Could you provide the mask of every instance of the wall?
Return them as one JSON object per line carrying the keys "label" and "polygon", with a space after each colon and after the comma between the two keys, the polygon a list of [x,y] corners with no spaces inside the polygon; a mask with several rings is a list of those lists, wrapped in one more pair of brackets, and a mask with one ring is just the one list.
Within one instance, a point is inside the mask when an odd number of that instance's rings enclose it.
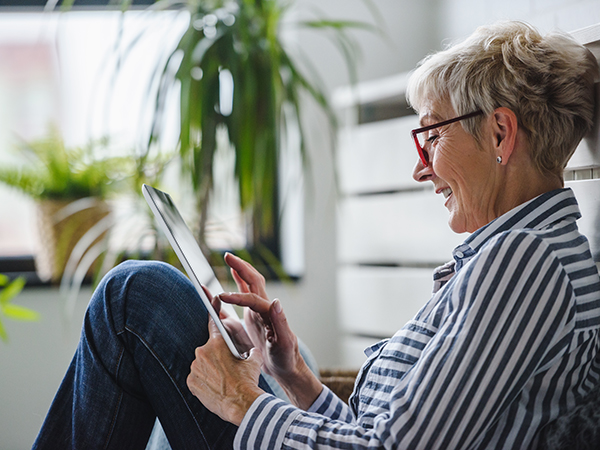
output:
{"label": "wall", "polygon": [[27,288],[13,302],[35,310],[41,314],[40,322],[23,323],[3,320],[9,335],[9,343],[0,342],[0,450],[23,450],[30,449],[60,382],[72,357],[78,341],[80,326],[87,301],[90,295],[90,290],[83,291],[78,300],[77,307],[71,320],[67,320],[63,313],[62,303],[57,289],[41,288]]}
{"label": "wall", "polygon": [[468,35],[479,25],[503,19],[516,19],[528,22],[546,32],[558,29],[569,32],[595,24],[600,22],[600,1],[596,0],[506,0],[501,2],[472,0],[441,0],[439,14],[439,36],[448,39],[460,38]]}

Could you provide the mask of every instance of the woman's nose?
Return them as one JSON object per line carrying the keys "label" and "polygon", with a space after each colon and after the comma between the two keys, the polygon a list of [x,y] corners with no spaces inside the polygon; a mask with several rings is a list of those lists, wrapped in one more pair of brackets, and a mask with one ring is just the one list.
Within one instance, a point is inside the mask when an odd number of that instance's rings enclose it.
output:
{"label": "woman's nose", "polygon": [[415,181],[420,182],[430,181],[433,176],[433,172],[431,162],[426,167],[421,159],[422,158],[417,158],[417,162],[413,170],[412,176]]}

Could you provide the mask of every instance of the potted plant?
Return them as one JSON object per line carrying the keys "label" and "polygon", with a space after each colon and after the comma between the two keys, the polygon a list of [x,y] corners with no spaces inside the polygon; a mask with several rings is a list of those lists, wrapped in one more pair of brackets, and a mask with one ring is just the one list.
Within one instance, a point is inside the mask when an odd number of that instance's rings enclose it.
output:
{"label": "potted plant", "polygon": [[[179,97],[179,153],[185,181],[191,185],[199,221],[195,229],[201,247],[208,257],[212,253],[206,241],[208,212],[215,185],[215,164],[217,152],[225,148],[234,152],[233,175],[240,209],[246,218],[249,247],[245,257],[256,256],[273,266],[277,264],[279,256],[279,235],[280,205],[278,180],[281,152],[286,150],[282,143],[291,130],[299,130],[298,149],[305,168],[309,167],[300,110],[307,97],[315,101],[325,114],[333,130],[331,134],[335,140],[337,119],[315,70],[303,58],[302,67],[312,69],[310,77],[305,75],[299,64],[300,57],[291,55],[281,32],[291,27],[306,28],[322,32],[338,47],[346,62],[351,82],[356,80],[355,67],[358,45],[349,32],[356,29],[378,32],[379,27],[363,22],[338,20],[319,17],[313,20],[292,20],[289,12],[294,7],[294,0],[159,0],[148,11],[179,10],[188,17],[187,28],[174,48],[157,48],[157,52],[167,52],[159,58],[148,86],[150,102],[154,104],[149,135],[145,140],[145,152],[149,153],[161,144],[165,121],[173,116],[166,111],[173,93]],[[143,36],[137,36],[130,42],[115,46],[116,70],[121,70],[127,57]],[[383,23],[373,0],[363,0],[378,23]],[[111,7],[118,3],[124,12],[132,5],[129,0],[111,2]],[[73,1],[62,3],[62,11],[69,10]],[[57,3],[48,0],[47,9],[53,9]]]}
{"label": "potted plant", "polygon": [[39,277],[44,281],[59,282],[66,264],[77,243],[87,236],[86,250],[101,241],[108,226],[98,226],[102,221],[109,222],[110,209],[106,201],[107,196],[116,190],[130,171],[131,163],[130,158],[109,156],[106,139],[91,143],[85,147],[67,148],[57,128],[51,127],[46,137],[32,142],[20,142],[19,155],[23,162],[20,166],[0,167],[0,182],[17,189],[34,199],[37,204],[41,248],[36,258],[36,267]]}
{"label": "potted plant", "polygon": [[[293,2],[277,0],[194,0],[174,1],[164,0],[156,4],[155,9],[179,7],[189,15],[189,24],[177,46],[156,70],[158,78],[151,83],[157,87],[154,116],[148,147],[160,141],[165,101],[174,90],[178,91],[180,112],[179,147],[184,173],[192,186],[199,214],[198,239],[203,251],[210,253],[206,241],[207,214],[214,185],[215,155],[219,147],[219,136],[225,134],[228,146],[234,153],[234,177],[237,184],[240,209],[249,217],[250,251],[265,261],[275,262],[279,254],[278,223],[279,219],[278,168],[283,139],[291,127],[299,129],[299,149],[305,166],[307,162],[304,139],[305,132],[300,119],[303,95],[312,98],[325,113],[332,127],[337,127],[336,117],[318,80],[304,75],[297,62],[288,51],[281,35],[284,19]],[[322,19],[285,22],[287,26],[305,27],[328,32],[346,60],[351,79],[355,79],[354,66],[357,46],[347,31],[351,29],[378,30],[372,25],[360,22]],[[371,1],[365,0],[366,4],[377,14]]]}

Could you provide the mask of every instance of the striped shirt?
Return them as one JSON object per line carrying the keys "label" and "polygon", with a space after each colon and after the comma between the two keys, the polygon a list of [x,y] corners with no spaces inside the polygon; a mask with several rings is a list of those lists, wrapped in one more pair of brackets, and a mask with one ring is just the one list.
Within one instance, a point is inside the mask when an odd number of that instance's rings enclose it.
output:
{"label": "striped shirt", "polygon": [[368,357],[359,374],[348,407],[325,387],[309,410],[303,411],[268,394],[259,397],[247,413],[236,435],[235,449],[329,449],[333,448],[358,449],[394,448],[411,449],[481,449],[532,448],[542,427],[581,402],[600,377],[599,337],[600,317],[600,279],[586,238],[578,232],[576,221],[580,216],[578,205],[570,188],[546,193],[512,210],[475,232],[453,252],[454,260],[434,271],[434,295],[410,322],[389,339],[377,344],[366,351]]}

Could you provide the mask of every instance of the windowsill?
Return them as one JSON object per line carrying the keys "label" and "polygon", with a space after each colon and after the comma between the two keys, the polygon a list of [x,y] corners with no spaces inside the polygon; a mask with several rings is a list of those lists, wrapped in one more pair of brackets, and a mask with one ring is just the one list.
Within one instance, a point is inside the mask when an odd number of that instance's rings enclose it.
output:
{"label": "windowsill", "polygon": [[[0,256],[0,273],[8,276],[11,280],[21,276],[25,278],[27,287],[40,286],[51,286],[50,282],[41,280],[37,274],[33,255],[22,255],[18,256]],[[256,267],[266,280],[271,281],[299,282],[303,278],[300,276],[276,274],[272,268],[257,263]],[[213,269],[221,276],[227,277],[228,271],[224,266],[217,266]],[[91,280],[86,280],[83,284],[89,284]]]}
{"label": "windowsill", "polygon": [[14,279],[20,276],[25,277],[27,286],[38,286],[49,285],[49,283],[44,282],[38,277],[35,266],[34,257],[31,255],[21,255],[19,256],[0,256],[0,273],[7,275],[10,279]]}

